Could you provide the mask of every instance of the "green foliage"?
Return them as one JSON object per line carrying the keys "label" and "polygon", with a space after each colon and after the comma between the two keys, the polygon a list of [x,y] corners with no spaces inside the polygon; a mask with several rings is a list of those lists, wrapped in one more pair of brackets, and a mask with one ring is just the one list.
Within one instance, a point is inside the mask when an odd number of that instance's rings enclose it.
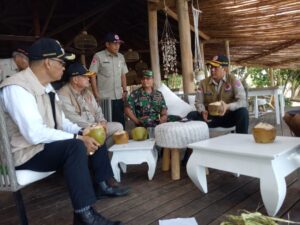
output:
{"label": "green foliage", "polygon": [[174,74],[169,74],[167,80],[163,81],[163,83],[167,85],[170,89],[181,89],[183,84],[182,75],[177,74],[173,73]]}
{"label": "green foliage", "polygon": [[271,80],[269,78],[268,74],[265,69],[254,67],[248,69],[248,73],[250,74],[251,81],[252,79],[252,84],[256,87],[266,87],[271,86]]}

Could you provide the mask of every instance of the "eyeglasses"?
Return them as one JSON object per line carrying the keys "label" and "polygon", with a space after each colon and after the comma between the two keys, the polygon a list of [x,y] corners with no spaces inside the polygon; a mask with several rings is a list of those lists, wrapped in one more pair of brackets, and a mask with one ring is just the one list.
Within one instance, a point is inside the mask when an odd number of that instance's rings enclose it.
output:
{"label": "eyeglasses", "polygon": [[56,58],[50,58],[50,60],[58,62],[62,65],[61,66],[65,67],[66,63],[66,62],[60,59]]}

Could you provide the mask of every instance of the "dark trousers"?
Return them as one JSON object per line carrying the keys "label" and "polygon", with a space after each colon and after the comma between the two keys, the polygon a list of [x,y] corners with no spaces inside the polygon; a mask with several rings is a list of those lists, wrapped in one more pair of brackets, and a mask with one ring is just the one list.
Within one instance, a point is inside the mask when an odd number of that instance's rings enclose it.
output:
{"label": "dark trousers", "polygon": [[120,122],[123,126],[124,130],[125,129],[125,125],[124,108],[124,101],[121,99],[117,99],[115,100],[111,100],[112,106],[112,121],[115,122]]}
{"label": "dark trousers", "polygon": [[41,172],[62,170],[64,174],[72,203],[74,209],[79,209],[94,204],[96,200],[94,189],[88,166],[88,159],[90,158],[92,169],[94,173],[96,183],[106,180],[112,177],[113,175],[106,145],[101,146],[95,153],[94,155],[87,157],[86,148],[84,144],[81,140],[73,139],[53,142],[45,145],[43,150],[37,154],[27,162],[15,168],[18,169],[27,169]]}
{"label": "dark trousers", "polygon": [[[234,111],[229,111],[223,116],[208,116],[208,120],[212,120],[211,121],[207,123],[209,127],[213,128],[216,127],[229,127],[236,126],[236,133],[242,133],[246,134],[248,133],[249,121],[249,114],[247,109],[245,108],[240,108]],[[199,120],[203,121],[203,119],[202,114],[196,111],[195,111],[188,113],[187,118],[190,120]]]}

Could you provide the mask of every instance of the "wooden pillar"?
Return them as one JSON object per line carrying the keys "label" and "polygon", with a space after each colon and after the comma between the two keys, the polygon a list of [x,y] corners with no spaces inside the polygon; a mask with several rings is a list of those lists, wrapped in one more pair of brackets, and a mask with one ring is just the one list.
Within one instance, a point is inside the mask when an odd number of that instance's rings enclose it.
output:
{"label": "wooden pillar", "polygon": [[34,34],[37,38],[40,37],[41,31],[39,17],[39,13],[38,6],[39,2],[36,0],[31,0],[32,7],[33,23],[34,30]]}
{"label": "wooden pillar", "polygon": [[205,60],[204,47],[205,44],[204,43],[200,43],[200,47],[201,55],[203,60],[203,64],[204,68],[203,68],[205,76],[206,79],[208,77],[208,73]]}
{"label": "wooden pillar", "polygon": [[229,40],[226,40],[225,42],[226,56],[227,56],[229,61],[228,67],[228,71],[230,74],[231,68],[230,69],[231,64],[230,55]]}
{"label": "wooden pillar", "polygon": [[189,17],[188,7],[188,3],[187,0],[176,0],[176,4],[178,15],[179,32],[180,40],[181,59],[182,67],[183,83],[183,87],[184,93],[190,93],[194,92],[195,87],[194,89],[193,68],[193,64],[191,46],[190,24]]}
{"label": "wooden pillar", "polygon": [[269,77],[271,81],[271,86],[274,87],[275,85],[273,73],[273,69],[272,68],[268,68]]}
{"label": "wooden pillar", "polygon": [[159,54],[158,38],[157,19],[157,5],[150,2],[148,2],[148,14],[149,34],[150,56],[151,56],[151,67],[154,74],[154,87],[156,88],[160,87],[161,83],[161,75],[160,71]]}

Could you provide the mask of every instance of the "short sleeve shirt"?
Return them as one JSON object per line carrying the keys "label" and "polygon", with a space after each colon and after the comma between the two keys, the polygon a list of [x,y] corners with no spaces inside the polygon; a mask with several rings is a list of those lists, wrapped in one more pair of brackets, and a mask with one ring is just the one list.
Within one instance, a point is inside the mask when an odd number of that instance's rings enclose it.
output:
{"label": "short sleeve shirt", "polygon": [[124,57],[121,53],[115,54],[110,53],[106,49],[95,54],[92,60],[89,70],[97,73],[97,85],[99,92],[101,98],[109,98],[113,100],[122,98],[122,91],[121,75],[127,73],[128,71],[125,61]]}
{"label": "short sleeve shirt", "polygon": [[14,58],[10,58],[6,59],[0,59],[0,82],[4,79],[15,74],[19,72],[19,70],[16,64],[13,59]]}
{"label": "short sleeve shirt", "polygon": [[154,91],[150,94],[144,91],[143,88],[139,88],[131,93],[128,97],[128,102],[127,100],[126,106],[129,106],[138,119],[142,122],[145,127],[153,127],[159,124],[159,120],[160,114],[163,109],[167,109],[167,107],[163,96],[161,92],[157,90],[152,90]]}

